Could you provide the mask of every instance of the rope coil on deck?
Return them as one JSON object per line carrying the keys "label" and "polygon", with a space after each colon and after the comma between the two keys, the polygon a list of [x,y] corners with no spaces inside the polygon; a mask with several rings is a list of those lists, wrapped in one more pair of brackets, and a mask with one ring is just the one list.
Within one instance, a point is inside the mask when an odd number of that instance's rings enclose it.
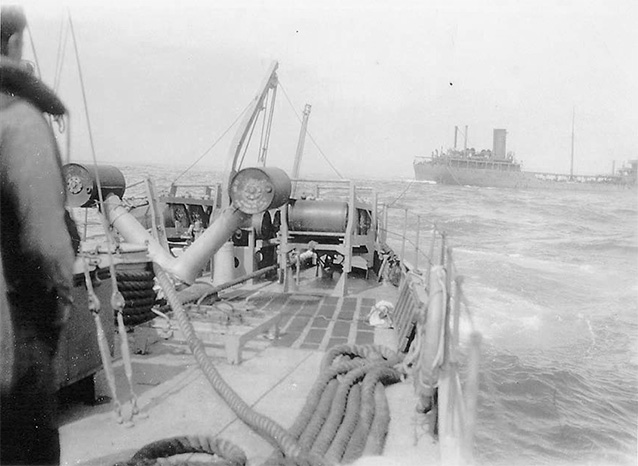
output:
{"label": "rope coil on deck", "polygon": [[[321,456],[330,464],[340,463],[347,464],[362,456],[368,443],[370,454],[380,454],[383,450],[390,420],[387,401],[385,397],[384,384],[399,382],[403,374],[392,367],[401,362],[403,356],[383,347],[371,345],[340,345],[328,351],[321,362],[322,371],[309,393],[306,403],[290,430],[293,436],[299,439],[300,445]],[[284,460],[281,454],[275,453],[266,464],[270,466],[283,464]]]}

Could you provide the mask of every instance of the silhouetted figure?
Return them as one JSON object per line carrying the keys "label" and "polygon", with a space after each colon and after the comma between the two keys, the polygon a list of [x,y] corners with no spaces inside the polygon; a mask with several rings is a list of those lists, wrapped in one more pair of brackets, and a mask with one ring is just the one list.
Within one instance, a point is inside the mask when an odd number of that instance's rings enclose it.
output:
{"label": "silhouetted figure", "polygon": [[3,6],[1,10],[0,107],[0,247],[2,267],[0,281],[2,372],[0,427],[0,464],[59,464],[60,447],[56,419],[54,359],[62,326],[65,322],[71,300],[72,272],[74,257],[70,232],[78,234],[64,207],[65,197],[59,152],[52,131],[43,114],[62,115],[66,110],[54,94],[35,77],[21,61],[23,36],[27,21],[22,10],[14,6]]}

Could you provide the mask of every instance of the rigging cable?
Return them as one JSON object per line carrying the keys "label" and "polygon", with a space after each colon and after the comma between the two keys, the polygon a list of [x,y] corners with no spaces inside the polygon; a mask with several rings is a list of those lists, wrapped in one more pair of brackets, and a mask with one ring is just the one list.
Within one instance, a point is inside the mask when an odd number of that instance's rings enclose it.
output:
{"label": "rigging cable", "polygon": [[54,79],[54,90],[56,93],[59,89],[65,56],[67,46],[69,29],[68,31],[67,23],[63,20],[60,26],[60,30],[58,44],[58,50],[56,59],[56,63]]}
{"label": "rigging cable", "polygon": [[[253,135],[255,130],[257,126],[257,119],[259,118],[259,114],[254,121],[250,128],[250,132],[244,144],[243,149],[243,153],[239,162],[236,168],[238,171],[242,167]],[[263,108],[259,112],[260,114],[263,109]],[[264,120],[265,122],[265,115]],[[258,156],[259,158],[259,153]]]}
{"label": "rigging cable", "polygon": [[413,184],[415,180],[410,180],[410,181],[406,187],[402,192],[395,200],[388,204],[388,207],[392,207],[398,200],[402,198],[412,185]]}
{"label": "rigging cable", "polygon": [[188,167],[173,180],[173,184],[174,183],[189,171],[207,155],[235,125],[239,120],[246,112],[252,103],[252,100],[241,112],[226,130],[219,136],[215,142],[202,153],[198,159],[197,159]]}
{"label": "rigging cable", "polygon": [[[122,311],[125,306],[125,300],[118,287],[117,278],[112,250],[113,240],[105,214],[100,216],[102,220],[102,225],[106,236],[107,248],[109,260],[109,268],[112,286],[111,306],[117,317],[118,329],[120,334],[122,355],[124,362],[126,376],[130,390],[132,407],[131,416],[140,414],[137,401],[137,396],[134,391],[132,377],[132,371],[128,341],[126,329],[124,325]],[[89,138],[93,162],[96,169],[95,174],[98,191],[99,205],[102,212],[105,212],[101,181],[99,173],[96,153],[88,108],[88,102],[85,88],[79,52],[71,15],[69,10],[68,14],[69,28],[71,33],[79,75]],[[104,364],[109,364],[112,362],[105,359]],[[117,393],[112,393],[114,399]]]}
{"label": "rigging cable", "polygon": [[[265,153],[264,147],[268,145],[265,143],[266,125],[267,120],[264,115],[264,117],[262,121],[262,125],[260,137],[260,142],[258,154],[257,158],[259,163],[261,162]],[[260,112],[268,108],[268,98],[269,94],[267,94],[264,104],[260,110]],[[243,162],[243,156],[242,159]]]}
{"label": "rigging cable", "polygon": [[[258,155],[259,161],[261,161],[263,166],[267,165],[266,164],[267,153],[269,146],[270,138],[274,113],[277,89],[277,86],[272,88],[272,94],[270,102],[270,108],[266,130],[265,138],[264,140],[265,144]],[[265,113],[264,115],[264,121],[266,118]]]}
{"label": "rigging cable", "polygon": [[26,27],[30,40],[29,40],[34,59],[35,63],[36,71],[37,76],[40,78],[42,76],[38,58],[34,43],[33,35],[28,22],[27,21]]}
{"label": "rigging cable", "polygon": [[[341,174],[331,162],[321,149],[310,132],[306,128],[306,133],[324,159],[329,165],[332,169],[341,179],[345,179]],[[283,92],[286,99],[290,105],[298,120],[302,123],[302,120],[296,110],[287,93],[285,89],[279,80],[279,85]]]}

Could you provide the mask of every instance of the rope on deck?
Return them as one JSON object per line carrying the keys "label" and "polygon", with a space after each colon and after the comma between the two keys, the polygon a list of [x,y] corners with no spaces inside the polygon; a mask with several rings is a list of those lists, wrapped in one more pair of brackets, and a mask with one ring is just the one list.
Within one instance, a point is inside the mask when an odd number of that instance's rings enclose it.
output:
{"label": "rope on deck", "polygon": [[[402,375],[394,366],[402,362],[402,356],[384,347],[372,345],[341,345],[328,350],[321,363],[322,370],[311,390],[304,406],[289,431],[294,437],[299,439],[300,446],[323,458],[330,464],[342,463],[346,464],[359,458],[367,451],[371,454],[378,454],[382,453],[390,422],[389,410],[384,385],[398,382]],[[263,466],[272,466],[284,464],[284,456],[279,452],[275,452]]]}
{"label": "rope on deck", "polygon": [[[276,451],[265,464],[269,465],[320,466],[342,462],[346,464],[362,456],[371,430],[374,438],[370,441],[374,454],[382,450],[389,423],[387,411],[387,400],[376,401],[382,394],[383,385],[398,382],[403,375],[394,367],[402,361],[402,356],[384,347],[372,345],[343,345],[333,348],[325,355],[321,365],[322,370],[311,390],[305,404],[293,425],[288,431],[272,420],[254,411],[223,379],[207,355],[202,341],[197,337],[184,308],[166,272],[154,264],[155,273],[193,354],[204,374],[218,394],[244,423],[276,447]],[[151,443],[136,453],[134,457],[122,466],[148,466],[159,464],[157,459],[184,453],[206,453],[219,456],[221,460],[214,463],[232,466],[243,466],[246,462],[246,454],[230,442],[209,437],[178,437]]]}
{"label": "rope on deck", "polygon": [[129,461],[117,464],[114,466],[153,466],[167,463],[159,459],[162,458],[168,458],[176,455],[192,453],[202,453],[215,456],[218,460],[211,464],[217,465],[238,466],[245,466],[247,462],[247,458],[243,450],[231,442],[225,440],[207,436],[179,436],[150,443],[138,450],[135,454]]}

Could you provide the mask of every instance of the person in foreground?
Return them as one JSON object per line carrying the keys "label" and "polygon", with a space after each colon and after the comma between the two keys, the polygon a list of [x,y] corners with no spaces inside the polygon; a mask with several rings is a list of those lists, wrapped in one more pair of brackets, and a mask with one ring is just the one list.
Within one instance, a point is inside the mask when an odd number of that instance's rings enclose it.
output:
{"label": "person in foreground", "polygon": [[53,133],[43,114],[63,115],[66,109],[53,93],[21,63],[23,35],[27,20],[21,8],[3,5],[1,9],[0,105],[0,266],[1,355],[0,446],[0,464],[60,464],[59,436],[56,423],[55,372],[54,360],[60,334],[70,309],[74,255],[71,238],[77,231],[65,208],[65,193],[61,171],[60,157]]}

